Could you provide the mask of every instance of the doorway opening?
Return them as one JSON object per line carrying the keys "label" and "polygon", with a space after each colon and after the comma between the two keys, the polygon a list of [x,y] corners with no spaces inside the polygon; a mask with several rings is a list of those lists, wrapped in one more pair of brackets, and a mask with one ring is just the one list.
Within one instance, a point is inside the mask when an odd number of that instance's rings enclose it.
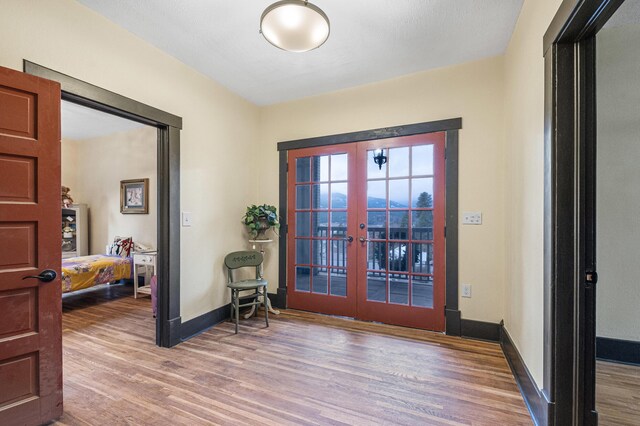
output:
{"label": "doorway opening", "polygon": [[[62,265],[63,312],[133,295],[138,305],[145,307],[149,315],[155,315],[157,309],[148,302],[156,300],[157,264],[157,128],[63,100],[61,107]],[[141,330],[141,334],[154,338],[155,330]]]}
{"label": "doorway opening", "polygon": [[[458,133],[462,121],[454,119],[279,143],[280,159],[280,209],[288,213],[280,237],[279,287],[276,304],[282,306],[446,332],[453,335],[461,335],[461,323],[458,299],[457,227]],[[376,149],[388,162],[372,160]]]}
{"label": "doorway opening", "polygon": [[180,132],[183,120],[179,117],[42,66],[25,60],[23,65],[25,73],[55,81],[61,84],[62,100],[157,128],[157,200],[158,206],[157,229],[157,254],[156,259],[158,291],[156,326],[156,344],[165,347],[175,346],[181,341],[180,290]]}
{"label": "doorway opening", "polygon": [[[638,61],[638,53],[627,51],[617,59],[609,58],[605,68],[598,67],[602,55],[615,54],[614,47],[599,50],[599,43],[608,44],[605,26],[616,20],[627,25],[637,22],[637,13],[626,13],[614,19],[619,7],[639,8],[640,4],[634,0],[603,0],[580,2],[566,0],[562,3],[544,38],[545,58],[545,158],[545,326],[544,391],[547,404],[537,417],[554,424],[575,424],[594,425],[600,423],[638,424],[638,414],[630,414],[622,409],[624,398],[615,396],[616,414],[630,417],[610,418],[597,396],[598,376],[602,385],[607,386],[597,368],[610,366],[595,361],[602,354],[597,332],[605,333],[606,309],[611,299],[607,292],[629,280],[624,275],[636,266],[622,261],[621,249],[632,253],[636,248],[623,248],[635,230],[625,224],[629,202],[636,196],[631,178],[637,171],[637,159],[633,154],[640,130],[634,127],[638,122],[637,102],[630,108],[622,106],[637,88],[636,73],[620,72],[629,61]],[[633,299],[637,286],[634,273],[632,281],[635,287],[617,291],[613,298]],[[633,391],[633,379],[624,381],[629,388],[620,391],[625,398]],[[616,316],[625,312],[625,300],[614,307]],[[627,146],[622,156],[615,152],[628,142],[627,137],[632,137],[632,146]],[[638,45],[627,39],[618,48]],[[617,68],[613,75],[606,76],[609,67]],[[616,218],[615,208],[626,214]],[[625,177],[615,176],[627,170]],[[611,84],[622,84],[616,90]],[[623,331],[622,327],[616,327],[618,333]],[[618,226],[625,228],[622,235]]]}

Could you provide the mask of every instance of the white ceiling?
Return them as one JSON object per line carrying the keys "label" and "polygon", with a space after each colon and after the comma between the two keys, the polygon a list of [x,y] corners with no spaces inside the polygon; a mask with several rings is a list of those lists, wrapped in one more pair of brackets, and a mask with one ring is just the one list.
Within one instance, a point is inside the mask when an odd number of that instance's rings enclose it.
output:
{"label": "white ceiling", "polygon": [[276,0],[192,0],[186,1],[164,0],[77,0],[80,2],[255,104],[266,105],[311,96],[430,69],[447,66],[501,54],[505,51],[524,0],[312,0],[325,11],[331,21],[331,33],[327,42],[317,50],[304,53],[285,52],[270,45],[258,32],[260,16],[265,8]]}
{"label": "white ceiling", "polygon": [[139,128],[146,125],[140,123],[102,112],[67,101],[61,101],[61,131],[63,139],[81,140],[110,135],[116,133],[123,132]]}

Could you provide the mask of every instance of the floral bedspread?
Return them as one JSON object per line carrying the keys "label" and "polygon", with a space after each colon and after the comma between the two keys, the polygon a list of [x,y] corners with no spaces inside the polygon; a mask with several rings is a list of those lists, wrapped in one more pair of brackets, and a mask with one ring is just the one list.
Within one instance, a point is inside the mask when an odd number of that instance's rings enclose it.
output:
{"label": "floral bedspread", "polygon": [[63,293],[85,289],[97,285],[131,278],[132,274],[132,259],[118,256],[95,255],[63,259],[62,263],[62,289]]}

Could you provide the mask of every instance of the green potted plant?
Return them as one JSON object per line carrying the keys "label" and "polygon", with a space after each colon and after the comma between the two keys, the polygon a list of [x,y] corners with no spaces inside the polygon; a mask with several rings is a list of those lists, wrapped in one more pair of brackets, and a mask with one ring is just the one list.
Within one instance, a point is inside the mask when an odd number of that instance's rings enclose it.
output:
{"label": "green potted plant", "polygon": [[263,236],[268,229],[272,228],[272,227],[276,229],[280,227],[276,207],[271,205],[264,204],[262,205],[254,205],[248,206],[245,214],[243,218],[243,222],[247,227],[252,239],[268,239]]}

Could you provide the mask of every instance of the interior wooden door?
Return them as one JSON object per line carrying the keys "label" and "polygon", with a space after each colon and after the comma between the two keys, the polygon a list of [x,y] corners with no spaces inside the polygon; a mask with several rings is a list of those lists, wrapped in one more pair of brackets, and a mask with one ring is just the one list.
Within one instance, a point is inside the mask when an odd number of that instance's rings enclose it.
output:
{"label": "interior wooden door", "polygon": [[60,87],[57,83],[0,67],[0,326],[0,425],[41,424],[62,415],[61,284],[59,276],[61,266],[60,199]]}
{"label": "interior wooden door", "polygon": [[356,317],[356,243],[354,238],[357,221],[356,186],[355,172],[356,144],[338,145],[289,151],[288,199],[291,205],[288,211],[288,292],[288,306],[292,308],[352,317]]}
{"label": "interior wooden door", "polygon": [[[357,178],[358,182],[358,295],[357,312],[360,319],[439,331],[444,331],[445,324],[444,307],[446,285],[445,280],[445,163],[444,159],[445,133],[431,133],[397,138],[382,139],[358,144]],[[380,148],[387,159],[386,163],[379,166],[373,162],[373,152]]]}

